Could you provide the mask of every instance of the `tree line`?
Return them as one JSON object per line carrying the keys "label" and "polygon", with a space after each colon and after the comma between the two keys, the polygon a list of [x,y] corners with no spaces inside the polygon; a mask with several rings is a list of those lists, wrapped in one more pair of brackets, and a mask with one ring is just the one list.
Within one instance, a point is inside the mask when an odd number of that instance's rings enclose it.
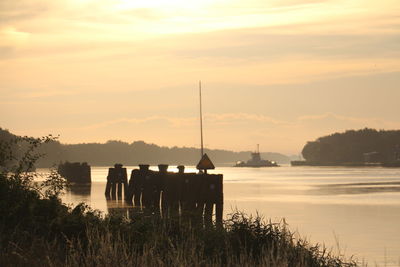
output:
{"label": "tree line", "polygon": [[379,154],[382,162],[389,162],[395,160],[395,156],[398,152],[400,147],[400,130],[378,130],[367,128],[359,130],[349,130],[343,133],[336,133],[326,136],[321,137],[312,142],[308,142],[304,147],[302,151],[302,155],[307,162],[327,164],[360,163],[364,161],[364,154],[367,153],[375,152]]}
{"label": "tree line", "polygon": [[[110,166],[117,162],[126,165],[135,165],[143,163],[152,165],[156,165],[161,163],[165,164],[176,165],[180,164],[187,165],[196,165],[200,158],[200,149],[191,147],[171,147],[159,146],[155,144],[150,144],[143,141],[135,141],[131,143],[115,140],[111,140],[103,143],[63,144],[57,141],[51,141],[44,144],[38,149],[43,156],[36,162],[36,167],[50,167],[61,162],[69,161],[72,162],[87,162],[93,166]],[[215,164],[222,166],[232,166],[236,161],[243,160],[249,160],[251,151],[238,152],[216,149],[205,149],[205,153],[207,153]],[[291,159],[287,156],[279,153],[268,152],[262,154],[263,159],[273,160],[279,163],[289,163]],[[0,140],[4,140],[11,139],[16,136],[8,131],[0,128]],[[24,150],[25,145],[13,148],[16,150]]]}

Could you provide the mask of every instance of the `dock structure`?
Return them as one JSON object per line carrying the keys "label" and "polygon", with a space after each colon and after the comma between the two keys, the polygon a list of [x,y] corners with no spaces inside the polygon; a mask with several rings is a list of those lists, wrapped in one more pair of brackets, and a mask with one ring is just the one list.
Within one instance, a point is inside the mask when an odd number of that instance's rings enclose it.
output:
{"label": "dock structure", "polygon": [[82,163],[78,162],[71,162],[73,163],[66,161],[68,162],[61,163],[58,165],[57,172],[62,176],[69,182],[71,183],[82,184],[86,184],[91,183],[91,167],[85,162]]}
{"label": "dock structure", "polygon": [[[168,165],[164,164],[158,165],[158,171],[149,170],[149,165],[139,165],[139,169],[132,170],[129,182],[125,187],[125,200],[128,204],[152,213],[157,214],[166,219],[180,217],[202,222],[206,225],[212,225],[214,210],[215,212],[215,221],[217,225],[222,225],[223,211],[223,175],[217,174],[195,173],[185,173],[183,165],[178,166],[179,173],[168,172]],[[113,179],[118,172],[116,168],[110,168],[106,190],[106,197],[116,199],[113,196]],[[127,173],[125,168],[121,168],[123,173]],[[122,184],[124,179],[122,177]]]}
{"label": "dock structure", "polygon": [[124,194],[125,198],[126,198],[128,191],[127,176],[127,172],[126,168],[121,167],[124,165],[118,163],[114,165],[114,168],[109,168],[105,193],[106,198],[109,199],[117,199],[122,199],[122,195]]}

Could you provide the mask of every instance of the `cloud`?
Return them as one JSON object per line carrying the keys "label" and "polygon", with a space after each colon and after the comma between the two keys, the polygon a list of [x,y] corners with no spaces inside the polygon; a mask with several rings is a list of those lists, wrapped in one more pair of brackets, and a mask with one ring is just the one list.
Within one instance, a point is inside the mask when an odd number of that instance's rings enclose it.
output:
{"label": "cloud", "polygon": [[[100,122],[100,123],[93,124],[83,127],[83,129],[99,129],[107,127],[111,127],[118,124],[143,124],[156,121],[161,122],[167,123],[172,127],[191,127],[198,124],[199,118],[197,117],[173,117],[156,115],[142,118],[122,118]],[[287,124],[288,122],[283,121],[259,114],[237,113],[211,114],[209,113],[204,115],[204,120],[208,125],[212,125],[216,126],[221,125],[231,125],[240,124],[244,122],[249,123],[264,123],[278,125]]]}
{"label": "cloud", "polygon": [[25,21],[30,20],[43,14],[49,10],[51,5],[51,1],[38,0],[40,1],[18,0],[19,1],[11,0],[0,0],[0,25],[6,23],[13,23],[21,21]]}
{"label": "cloud", "polygon": [[82,127],[82,129],[86,130],[93,129],[100,129],[104,128],[111,127],[122,124],[137,125],[149,123],[166,123],[173,127],[179,127],[192,125],[196,122],[196,118],[192,117],[184,118],[171,117],[163,116],[150,116],[143,118],[122,118],[111,120],[105,121],[98,123]]}
{"label": "cloud", "polygon": [[4,48],[9,49],[12,51],[15,51],[15,48],[26,43],[27,42],[30,35],[28,32],[26,32],[20,31],[13,27],[2,27],[4,28],[0,28],[0,35],[1,45],[0,47]]}
{"label": "cloud", "polygon": [[137,19],[148,20],[157,20],[165,18],[166,16],[159,11],[153,8],[134,8],[132,9],[124,10],[120,12],[121,15],[125,15],[131,18]]}
{"label": "cloud", "polygon": [[326,113],[317,115],[299,116],[297,124],[312,128],[324,128],[341,130],[359,128],[363,128],[390,129],[400,129],[400,121],[393,121],[375,117],[365,117],[345,116],[336,114],[331,112]]}
{"label": "cloud", "polygon": [[226,113],[222,114],[207,114],[203,117],[208,123],[217,124],[232,124],[244,122],[251,122],[266,123],[278,125],[286,124],[287,122],[280,120],[267,116],[258,114],[240,113]]}

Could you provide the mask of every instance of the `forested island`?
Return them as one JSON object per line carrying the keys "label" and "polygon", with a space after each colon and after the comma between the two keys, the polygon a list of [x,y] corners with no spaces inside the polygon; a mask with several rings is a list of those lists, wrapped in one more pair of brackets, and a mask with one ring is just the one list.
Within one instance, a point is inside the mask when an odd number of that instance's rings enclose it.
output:
{"label": "forested island", "polygon": [[292,165],[334,166],[363,166],[367,165],[390,166],[400,166],[400,130],[378,130],[366,128],[359,130],[349,130],[343,133],[335,133],[327,136],[321,137],[314,141],[306,143],[301,153],[306,161],[293,161]]}
{"label": "forested island", "polygon": [[[154,165],[162,163],[173,165],[183,164],[184,165],[196,165],[199,159],[200,151],[198,148],[188,147],[171,147],[159,146],[155,144],[150,144],[143,141],[136,141],[129,143],[121,141],[111,140],[105,143],[63,144],[55,140],[51,140],[41,145],[38,150],[43,156],[36,162],[36,167],[51,167],[58,163],[67,161],[78,162],[87,162],[93,166],[108,166],[112,165],[116,162],[126,165],[135,165],[143,163]],[[232,151],[215,149],[205,149],[205,151],[217,166],[231,166],[236,162],[240,160],[244,161],[250,158],[251,151],[236,152]],[[279,153],[268,152],[260,154],[263,158],[283,164],[290,162],[290,157]],[[7,141],[18,137],[8,131],[0,128],[0,140]],[[21,154],[28,145],[22,142],[17,146],[13,147],[14,153]]]}

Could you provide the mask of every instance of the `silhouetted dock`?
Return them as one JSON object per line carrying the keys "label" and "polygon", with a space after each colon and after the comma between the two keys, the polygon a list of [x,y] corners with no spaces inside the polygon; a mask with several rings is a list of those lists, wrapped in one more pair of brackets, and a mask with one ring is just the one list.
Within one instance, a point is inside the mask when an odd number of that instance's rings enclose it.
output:
{"label": "silhouetted dock", "polygon": [[184,166],[178,166],[179,172],[177,173],[167,172],[168,166],[163,164],[158,165],[159,171],[154,171],[150,170],[148,165],[139,165],[139,169],[132,170],[128,184],[127,181],[127,170],[117,163],[114,168],[109,169],[105,194],[107,199],[122,199],[122,194],[127,203],[131,203],[134,206],[152,213],[158,214],[163,218],[172,218],[176,217],[189,218],[195,218],[201,221],[206,225],[212,225],[213,212],[215,209],[215,220],[218,226],[222,224],[223,210],[223,175],[218,174],[196,173],[184,173]]}

